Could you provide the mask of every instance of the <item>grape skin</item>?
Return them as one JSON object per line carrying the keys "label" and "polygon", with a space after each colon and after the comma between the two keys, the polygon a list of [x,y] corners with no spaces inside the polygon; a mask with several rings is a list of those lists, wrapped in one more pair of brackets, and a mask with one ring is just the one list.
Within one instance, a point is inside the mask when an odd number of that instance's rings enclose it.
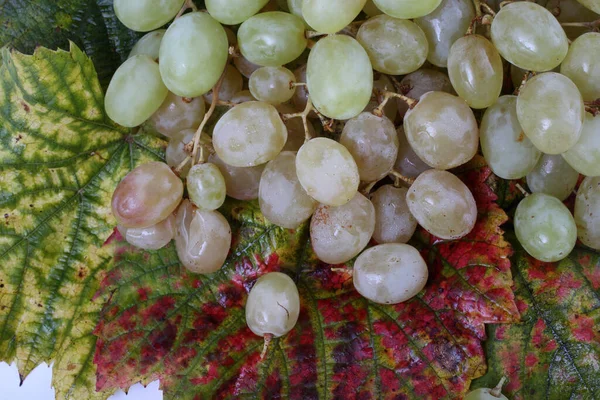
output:
{"label": "grape skin", "polygon": [[222,206],[226,197],[226,188],[225,179],[216,165],[211,163],[206,163],[202,164],[198,164],[192,167],[187,175],[186,184],[189,196],[191,202],[199,208],[205,210],[216,210]]}
{"label": "grape skin", "polygon": [[227,25],[236,25],[242,23],[255,14],[263,7],[267,4],[269,0],[206,0],[205,3],[207,11],[209,12],[211,16],[221,23]]}
{"label": "grape skin", "polygon": [[580,173],[587,176],[600,176],[600,135],[597,133],[600,132],[600,114],[594,117],[591,113],[586,113],[581,135],[577,143],[562,155],[571,166]]}
{"label": "grape skin", "polygon": [[126,26],[130,29],[141,32],[146,32],[154,30],[164,25],[174,18],[183,5],[185,0],[114,0],[113,5],[116,17]]}
{"label": "grape skin", "polygon": [[579,239],[587,246],[600,251],[600,212],[597,211],[600,210],[600,177],[586,177],[581,184],[576,197],[574,216],[577,227],[577,234]]}
{"label": "grape skin", "polygon": [[591,32],[583,35],[578,38],[571,44],[566,57],[560,67],[560,72],[572,80],[581,92],[582,96],[585,101],[593,101],[600,98],[600,33],[595,32]]}
{"label": "grape skin", "polygon": [[253,200],[258,198],[260,178],[266,164],[261,165],[254,167],[234,167],[227,164],[223,161],[215,154],[210,154],[208,161],[216,165],[221,172],[225,180],[226,185],[227,195],[238,200]]}
{"label": "grape skin", "polygon": [[411,146],[406,137],[403,127],[401,126],[397,128],[397,133],[399,144],[398,156],[394,166],[395,170],[404,176],[410,178],[416,178],[424,171],[431,169],[432,168],[420,159]]}
{"label": "grape skin", "polygon": [[427,15],[435,10],[441,2],[441,0],[400,0],[402,1],[394,0],[374,0],[375,6],[386,14],[395,18],[410,19],[421,17]]}
{"label": "grape skin", "polygon": [[152,128],[163,135],[170,138],[174,137],[183,130],[190,129],[194,130],[198,128],[205,114],[205,102],[201,97],[192,99],[185,99],[170,92],[156,112],[150,117],[149,122]]}
{"label": "grape skin", "polygon": [[333,34],[341,30],[347,25],[351,23],[361,11],[367,0],[303,0],[302,5],[302,14],[307,23],[317,32],[324,33]]}
{"label": "grape skin", "polygon": [[375,211],[375,226],[373,235],[373,239],[380,244],[385,243],[405,243],[409,241],[413,235],[417,227],[417,222],[409,209],[406,201],[406,197],[408,192],[408,188],[397,188],[392,185],[384,185],[372,194],[371,198]]}
{"label": "grape skin", "polygon": [[[400,82],[401,87],[405,88],[404,95],[413,99],[420,100],[424,94],[432,91],[445,92],[451,94],[456,94],[449,78],[446,74],[436,70],[422,68],[414,72],[405,76]],[[400,116],[404,117],[409,108],[408,104],[398,98],[397,106]]]}
{"label": "grape skin", "polygon": [[289,85],[296,83],[296,79],[293,73],[285,67],[262,67],[255,71],[251,76],[249,80],[249,87],[250,91],[256,99],[276,105],[286,102],[291,99],[294,94],[295,88]]}
{"label": "grape skin", "polygon": [[132,49],[128,57],[130,58],[136,55],[146,55],[153,59],[157,63],[159,58],[159,53],[161,42],[166,30],[161,29],[159,30],[153,31],[145,35],[141,38],[137,42]]}
{"label": "grape skin", "polygon": [[157,250],[166,246],[175,237],[175,218],[172,213],[164,220],[152,226],[145,228],[126,228],[122,226],[118,226],[118,230],[128,243],[141,249],[148,250]]}
{"label": "grape skin", "polygon": [[571,194],[575,187],[579,177],[579,173],[571,167],[561,155],[553,155],[543,154],[536,166],[527,175],[527,183],[530,190],[534,193],[544,193],[557,198],[563,202]]}

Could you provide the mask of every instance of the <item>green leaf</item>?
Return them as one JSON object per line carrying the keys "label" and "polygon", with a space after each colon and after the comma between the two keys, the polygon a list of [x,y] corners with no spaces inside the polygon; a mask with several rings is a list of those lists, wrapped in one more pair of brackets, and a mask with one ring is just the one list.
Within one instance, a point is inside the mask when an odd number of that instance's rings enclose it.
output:
{"label": "green leaf", "polygon": [[[104,112],[102,91],[92,62],[77,46],[72,45],[69,52],[38,48],[32,56],[3,49],[0,71],[0,360],[11,362],[15,359],[23,379],[40,362],[54,362],[54,383],[58,398],[95,398],[104,396],[94,393],[95,369],[92,362],[96,338],[91,334],[104,299],[91,300],[111,263],[111,246],[102,246],[115,224],[110,209],[110,200],[116,183],[135,165],[162,157],[163,143],[155,138],[130,136],[130,132],[111,123]],[[3,2],[3,12],[14,2]]]}
{"label": "green leaf", "polygon": [[41,46],[54,49],[59,48],[67,49],[71,39],[93,60],[102,85],[106,87],[113,73],[126,58],[131,48],[141,35],[128,29],[118,21],[114,13],[111,0],[2,0],[0,4],[0,47],[5,46],[30,54],[36,47]]}
{"label": "green leaf", "polygon": [[489,340],[485,343],[489,372],[473,383],[473,387],[494,387],[503,375],[509,380],[502,391],[512,400],[548,399],[552,400],[575,399],[600,399],[600,253],[579,246],[563,261],[556,263],[543,263],[533,259],[523,250],[515,239],[513,243],[516,250],[512,265],[517,305],[522,315],[522,323],[500,326],[492,325],[488,327]]}

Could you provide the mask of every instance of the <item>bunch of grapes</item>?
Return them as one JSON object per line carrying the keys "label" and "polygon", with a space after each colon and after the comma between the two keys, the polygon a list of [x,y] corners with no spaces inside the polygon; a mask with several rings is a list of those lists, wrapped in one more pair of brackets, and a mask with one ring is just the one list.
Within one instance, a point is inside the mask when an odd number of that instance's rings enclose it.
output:
{"label": "bunch of grapes", "polygon": [[[393,304],[409,300],[423,288],[429,276],[426,264],[417,249],[407,244],[419,225],[441,240],[456,240],[470,233],[477,219],[477,207],[469,188],[449,170],[469,162],[480,149],[493,172],[503,179],[525,179],[531,192],[518,206],[514,220],[516,235],[528,253],[541,261],[557,261],[569,255],[578,237],[588,247],[600,250],[600,119],[597,115],[600,95],[600,32],[598,0],[550,0],[546,6],[526,1],[484,3],[480,0],[205,0],[207,10],[198,10],[191,0],[114,0],[115,13],[123,24],[134,30],[146,32],[110,82],[105,102],[108,116],[125,127],[146,126],[169,139],[165,163],[149,163],[134,169],[118,186],[111,202],[120,231],[128,242],[143,249],[159,249],[174,239],[181,264],[194,273],[213,273],[223,265],[231,246],[231,228],[218,210],[228,196],[241,200],[257,200],[267,221],[287,229],[295,229],[310,219],[310,238],[316,257],[332,266],[354,260],[352,273],[356,291],[376,303]],[[260,277],[249,294],[245,313],[251,330],[267,339],[287,334],[294,326],[301,308],[297,288],[287,274],[273,273]],[[586,176],[576,196],[574,216],[562,202],[575,188],[581,174]],[[206,126],[217,106],[229,108],[208,133]],[[372,239],[379,244],[363,252]],[[507,96],[507,84],[516,90]],[[159,28],[173,20],[166,30]]]}

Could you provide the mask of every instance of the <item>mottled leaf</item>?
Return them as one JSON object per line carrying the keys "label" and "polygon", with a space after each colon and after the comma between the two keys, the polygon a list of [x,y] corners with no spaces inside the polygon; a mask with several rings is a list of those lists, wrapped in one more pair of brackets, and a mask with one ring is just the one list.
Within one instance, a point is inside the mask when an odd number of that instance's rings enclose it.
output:
{"label": "mottled leaf", "polygon": [[0,71],[0,360],[10,362],[16,360],[22,379],[41,362],[54,362],[53,383],[57,391],[57,397],[78,399],[100,397],[94,393],[95,369],[91,362],[96,339],[91,333],[96,324],[102,301],[90,301],[112,260],[111,246],[101,247],[115,223],[110,211],[110,198],[116,184],[130,168],[139,163],[155,159],[161,155],[161,142],[154,139],[130,136],[128,131],[111,123],[104,113],[102,92],[92,61],[74,44],[69,52],[39,48],[31,56],[3,49]]}
{"label": "mottled leaf", "polygon": [[[471,380],[486,372],[481,342],[485,337],[484,323],[514,321],[518,315],[510,288],[512,282],[508,257],[511,251],[499,227],[507,217],[494,203],[494,195],[485,184],[489,171],[478,158],[460,173],[473,189],[479,205],[480,217],[475,230],[463,240],[445,243],[420,232],[417,243],[429,263],[431,277],[425,290],[409,302],[393,306],[378,305],[365,300],[353,289],[350,272],[333,272],[330,266],[318,262],[311,249],[306,226],[291,232],[266,223],[255,203],[228,202],[223,212],[231,222],[235,237],[232,252],[225,266],[217,273],[206,276],[189,274],[180,266],[173,246],[156,252],[142,252],[123,244],[116,255],[116,268],[108,275],[101,292],[111,294],[96,330],[98,338],[95,360],[98,367],[98,390],[125,388],[138,381],[146,382],[159,378],[167,399],[220,398],[284,398],[301,399],[332,398],[459,399],[467,390]],[[301,316],[295,329],[286,336],[273,341],[265,359],[259,357],[263,342],[246,327],[243,311],[247,293],[259,275],[276,270],[287,272],[297,282],[302,302]]]}

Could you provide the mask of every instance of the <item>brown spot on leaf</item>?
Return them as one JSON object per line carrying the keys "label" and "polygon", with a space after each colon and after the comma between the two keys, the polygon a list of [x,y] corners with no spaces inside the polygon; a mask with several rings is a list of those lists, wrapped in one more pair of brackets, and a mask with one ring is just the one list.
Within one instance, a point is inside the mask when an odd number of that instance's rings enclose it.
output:
{"label": "brown spot on leaf", "polygon": [[29,113],[30,112],[30,108],[28,104],[23,101],[22,100],[21,104],[26,113]]}

